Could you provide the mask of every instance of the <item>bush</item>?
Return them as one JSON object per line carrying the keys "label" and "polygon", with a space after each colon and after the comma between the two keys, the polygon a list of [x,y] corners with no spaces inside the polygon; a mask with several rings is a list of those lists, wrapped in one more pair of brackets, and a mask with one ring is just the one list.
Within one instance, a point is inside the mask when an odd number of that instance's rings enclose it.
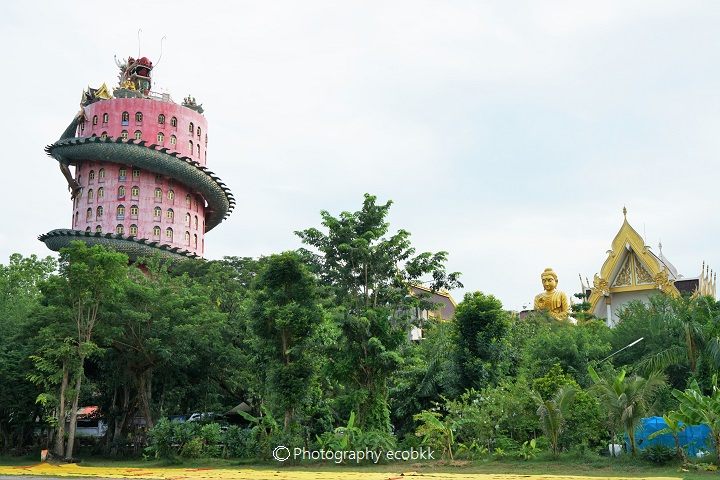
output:
{"label": "bush", "polygon": [[676,453],[674,449],[660,444],[657,444],[650,446],[641,451],[641,457],[649,462],[661,465],[676,459]]}

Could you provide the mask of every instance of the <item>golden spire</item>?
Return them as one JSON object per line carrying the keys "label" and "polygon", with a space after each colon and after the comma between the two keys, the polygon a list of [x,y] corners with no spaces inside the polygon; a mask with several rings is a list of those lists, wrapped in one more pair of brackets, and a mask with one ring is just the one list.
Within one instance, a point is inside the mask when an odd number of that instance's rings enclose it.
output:
{"label": "golden spire", "polygon": [[624,205],[623,210],[623,214],[625,219],[626,219],[627,213],[627,209]]}

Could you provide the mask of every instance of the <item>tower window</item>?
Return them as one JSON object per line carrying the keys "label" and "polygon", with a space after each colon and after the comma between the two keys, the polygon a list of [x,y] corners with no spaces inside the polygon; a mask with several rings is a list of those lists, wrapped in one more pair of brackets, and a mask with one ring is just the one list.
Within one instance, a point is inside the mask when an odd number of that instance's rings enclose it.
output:
{"label": "tower window", "polygon": [[198,245],[198,238],[197,234],[194,234],[194,248],[197,249]]}
{"label": "tower window", "polygon": [[154,226],[153,229],[153,236],[159,238],[161,234],[161,230],[159,226]]}
{"label": "tower window", "polygon": [[91,230],[90,226],[87,226],[85,230],[85,232],[88,232],[88,234]]}
{"label": "tower window", "polygon": [[191,217],[190,213],[186,213],[185,218],[185,224],[186,226],[190,226],[191,224]]}
{"label": "tower window", "polygon": [[94,193],[93,189],[89,189],[87,195],[87,201],[88,203],[92,203],[94,199]]}
{"label": "tower window", "polygon": [[103,181],[105,177],[105,172],[104,168],[100,168],[98,172],[98,177],[100,181]]}
{"label": "tower window", "polygon": [[126,110],[125,112],[122,112],[121,119],[121,125],[128,125],[129,123],[129,114]]}
{"label": "tower window", "polygon": [[135,119],[136,123],[142,123],[143,116],[142,112],[136,112],[135,117]]}
{"label": "tower window", "polygon": [[162,144],[160,143],[164,143],[164,137],[165,137],[163,132],[158,132],[157,135],[157,143]]}
{"label": "tower window", "polygon": [[165,123],[165,115],[163,114],[159,114],[158,119],[158,124],[162,124],[161,125]]}
{"label": "tower window", "polygon": [[120,200],[124,199],[126,193],[125,188],[125,187],[121,185],[121,186],[118,187],[118,199]]}
{"label": "tower window", "polygon": [[171,116],[171,126],[176,128],[177,126],[177,118],[173,116],[172,118]]}
{"label": "tower window", "polygon": [[131,225],[130,226],[130,235],[133,236],[137,236],[138,230],[138,229],[137,225],[133,224]]}
{"label": "tower window", "polygon": [[137,198],[139,195],[139,187],[137,186],[133,186],[131,189],[131,196]]}
{"label": "tower window", "polygon": [[93,126],[97,125],[98,121],[98,116],[96,115],[94,115],[92,120],[92,124]]}
{"label": "tower window", "polygon": [[84,121],[80,123],[80,131],[83,132],[84,132],[86,122]]}
{"label": "tower window", "polygon": [[104,198],[104,189],[103,187],[99,187],[97,190],[97,196],[98,200]]}
{"label": "tower window", "polygon": [[170,140],[170,144],[172,145],[176,145],[177,141],[177,139],[175,135],[171,135]]}
{"label": "tower window", "polygon": [[95,179],[95,171],[91,169],[88,175],[89,180],[91,181]]}
{"label": "tower window", "polygon": [[185,202],[188,207],[191,206],[192,200],[192,196],[189,194],[187,194],[185,200]]}
{"label": "tower window", "polygon": [[167,210],[166,215],[167,219],[171,222],[175,221],[174,220],[174,212],[171,208]]}
{"label": "tower window", "polygon": [[96,219],[98,220],[102,219],[102,218],[104,214],[104,210],[102,206],[98,206],[96,210]]}
{"label": "tower window", "polygon": [[173,232],[172,228],[167,228],[166,231],[166,239],[170,241],[171,243],[173,240]]}
{"label": "tower window", "polygon": [[140,176],[140,169],[136,168],[133,168],[132,173],[133,178],[139,178]]}
{"label": "tower window", "polygon": [[101,135],[100,134],[100,138],[103,140],[106,140],[108,137],[108,135],[106,131],[103,131]]}
{"label": "tower window", "polygon": [[119,171],[119,179],[120,181],[124,181],[126,180],[127,172],[126,168],[120,168]]}
{"label": "tower window", "polygon": [[116,234],[123,235],[124,233],[124,227],[122,224],[118,224],[116,227]]}
{"label": "tower window", "polygon": [[194,132],[194,123],[190,121],[188,129],[190,134],[193,134]]}
{"label": "tower window", "polygon": [[139,212],[139,207],[136,205],[132,205],[130,208],[130,213],[131,217],[137,217]]}
{"label": "tower window", "polygon": [[170,189],[168,192],[168,200],[174,200],[174,190]]}
{"label": "tower window", "polygon": [[86,220],[89,221],[92,219],[92,208],[88,208],[86,212]]}
{"label": "tower window", "polygon": [[201,139],[201,128],[199,125],[197,128],[197,138],[199,142]]}
{"label": "tower window", "polygon": [[140,130],[136,130],[134,133],[134,136],[136,140],[141,140],[142,138],[142,132]]}
{"label": "tower window", "polygon": [[201,147],[199,142],[196,146],[197,148],[197,156],[200,157],[200,151]]}
{"label": "tower window", "polygon": [[188,144],[189,152],[190,155],[193,155],[194,151],[194,146],[192,140],[190,140]]}
{"label": "tower window", "polygon": [[126,130],[122,130],[121,135],[121,139],[126,140],[128,139],[128,131]]}
{"label": "tower window", "polygon": [[159,220],[161,216],[162,212],[161,208],[159,207],[155,207],[154,210],[154,216],[156,220]]}
{"label": "tower window", "polygon": [[103,115],[103,119],[102,121],[104,125],[107,125],[109,121],[109,115],[108,113],[104,113]]}
{"label": "tower window", "polygon": [[156,188],[154,192],[154,197],[156,202],[161,202],[163,194],[162,193],[162,189],[158,188]]}
{"label": "tower window", "polygon": [[190,246],[190,232],[186,231],[184,236],[186,245]]}
{"label": "tower window", "polygon": [[74,221],[73,225],[76,226],[78,225],[79,221],[79,213],[80,212],[76,211],[74,217]]}
{"label": "tower window", "polygon": [[196,214],[194,217],[194,227],[196,231],[198,228],[198,217]]}
{"label": "tower window", "polygon": [[97,225],[95,229],[96,234],[97,233],[101,233],[102,231],[102,227],[101,225]]}
{"label": "tower window", "polygon": [[119,205],[116,210],[116,218],[119,220],[123,220],[125,216],[125,209],[124,205]]}

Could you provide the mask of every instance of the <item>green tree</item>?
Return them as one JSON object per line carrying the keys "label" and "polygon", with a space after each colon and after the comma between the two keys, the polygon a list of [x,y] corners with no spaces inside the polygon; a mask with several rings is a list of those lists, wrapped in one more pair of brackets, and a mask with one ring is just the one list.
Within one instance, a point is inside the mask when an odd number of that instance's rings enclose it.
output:
{"label": "green tree", "polygon": [[665,376],[658,372],[653,372],[646,378],[635,375],[627,378],[624,369],[615,377],[600,377],[593,368],[589,366],[589,374],[594,383],[594,390],[597,394],[600,401],[607,410],[611,429],[612,438],[615,438],[616,428],[622,428],[629,437],[632,456],[636,455],[635,431],[640,421],[648,412],[649,402],[655,393],[666,384]]}
{"label": "green tree", "polygon": [[284,411],[284,431],[288,434],[294,419],[294,411],[306,400],[314,372],[307,353],[309,343],[318,325],[322,322],[323,312],[319,305],[314,277],[304,265],[298,254],[291,252],[270,256],[253,286],[254,293],[252,306],[250,310],[254,331],[258,338],[260,358],[268,372],[268,381],[274,403]]}
{"label": "green tree", "polygon": [[716,459],[720,462],[720,389],[716,386],[717,377],[713,377],[713,383],[712,392],[708,395],[704,395],[696,380],[693,380],[688,388],[683,391],[677,389],[673,390],[673,396],[679,401],[679,408],[677,412],[678,419],[689,425],[705,424],[709,427],[712,437],[712,442],[716,451]]}
{"label": "green tree", "polygon": [[534,398],[538,406],[537,414],[540,419],[542,429],[549,441],[551,450],[554,456],[559,455],[560,449],[560,435],[563,431],[565,424],[565,420],[569,412],[571,404],[575,396],[576,390],[570,386],[563,386],[550,398],[546,399],[535,392]]}
{"label": "green tree", "polygon": [[[73,242],[70,247],[62,249],[60,255],[60,276],[46,286],[46,294],[50,299],[51,305],[61,309],[69,309],[73,331],[73,357],[64,361],[61,390],[58,402],[61,407],[58,412],[57,425],[63,425],[65,420],[63,412],[65,380],[67,371],[71,380],[73,394],[67,443],[65,450],[65,458],[71,458],[73,453],[79,403],[83,379],[85,378],[85,360],[99,350],[95,341],[96,328],[102,315],[102,308],[111,303],[120,294],[122,281],[127,275],[127,256],[96,245],[91,247],[82,242]],[[52,339],[62,345],[69,337],[65,337]]]}
{"label": "green tree", "polygon": [[323,283],[328,286],[338,307],[332,313],[342,333],[336,351],[330,353],[336,378],[351,384],[344,394],[350,405],[348,409],[357,412],[358,425],[365,430],[390,431],[387,378],[402,363],[399,350],[406,340],[412,319],[411,312],[417,307],[431,308],[427,301],[409,294],[411,285],[426,282],[435,290],[460,286],[457,273],[447,273],[445,267],[447,252],[417,254],[410,242],[410,233],[403,229],[388,237],[389,225],[386,220],[392,201],[382,205],[376,204],[376,197],[366,194],[362,209],[356,212],[343,212],[336,218],[326,211],[321,212],[323,226],[327,229],[327,234],[313,227],[296,233],[306,244],[315,248],[316,252],[302,251],[310,260]]}
{"label": "green tree", "polygon": [[455,315],[458,362],[461,374],[460,383],[463,388],[472,388],[481,389],[487,385],[496,383],[508,369],[509,365],[503,365],[503,360],[508,347],[506,340],[510,323],[509,314],[503,310],[501,301],[491,295],[486,295],[480,292],[466,293],[462,302],[458,305]]}
{"label": "green tree", "polygon": [[647,439],[652,440],[662,435],[669,434],[672,436],[675,444],[676,456],[684,461],[686,460],[685,453],[680,443],[679,436],[686,427],[687,426],[682,420],[682,415],[675,411],[672,411],[667,414],[662,415],[664,421],[666,425],[665,427],[652,433]]}

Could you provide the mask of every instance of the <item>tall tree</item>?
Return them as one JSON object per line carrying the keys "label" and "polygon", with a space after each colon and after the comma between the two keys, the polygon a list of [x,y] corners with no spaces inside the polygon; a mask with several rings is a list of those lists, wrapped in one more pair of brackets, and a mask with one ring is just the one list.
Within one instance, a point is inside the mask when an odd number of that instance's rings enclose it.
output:
{"label": "tall tree", "polygon": [[[73,453],[77,420],[77,412],[79,405],[82,383],[85,376],[85,360],[98,350],[95,341],[95,331],[101,315],[101,308],[111,302],[121,292],[121,283],[127,274],[128,259],[126,255],[112,251],[98,245],[91,247],[82,242],[73,242],[70,247],[62,249],[60,255],[60,281],[55,282],[55,298],[71,309],[72,320],[75,331],[74,342],[74,371],[71,372],[74,384],[67,445],[65,451],[65,458],[71,458]],[[65,418],[58,418],[58,424],[64,422]]]}
{"label": "tall tree", "polygon": [[457,352],[461,376],[461,386],[465,389],[470,388],[481,389],[489,384],[497,381],[507,370],[508,365],[502,365],[505,352],[509,349],[506,339],[509,330],[510,320],[509,314],[503,310],[501,301],[491,295],[486,295],[480,292],[466,293],[462,302],[458,305],[455,315],[457,332],[456,339],[458,343]]}
{"label": "tall tree", "polygon": [[308,347],[315,330],[322,320],[323,312],[320,307],[314,278],[296,252],[286,252],[268,258],[253,286],[254,293],[253,302],[250,312],[254,331],[258,338],[259,353],[268,374],[268,383],[274,404],[280,406],[284,413],[284,432],[289,433],[294,420],[295,411],[306,400],[313,373],[312,364],[307,356]]}
{"label": "tall tree", "polygon": [[405,340],[412,319],[410,312],[416,307],[430,307],[426,300],[411,296],[409,292],[412,284],[427,283],[434,290],[461,286],[458,273],[447,273],[445,266],[447,252],[425,252],[417,254],[410,242],[410,233],[402,229],[388,237],[389,225],[386,220],[392,201],[377,205],[375,196],[366,194],[361,211],[342,212],[337,218],[326,211],[321,211],[322,223],[327,232],[312,227],[295,233],[308,245],[315,248],[314,252],[304,250],[313,263],[324,284],[329,285],[339,307],[334,313],[342,332],[341,343],[333,359],[338,378],[349,379],[352,385],[349,393],[351,408],[357,413],[358,425],[367,430],[390,431],[387,379],[401,361],[398,350]]}

